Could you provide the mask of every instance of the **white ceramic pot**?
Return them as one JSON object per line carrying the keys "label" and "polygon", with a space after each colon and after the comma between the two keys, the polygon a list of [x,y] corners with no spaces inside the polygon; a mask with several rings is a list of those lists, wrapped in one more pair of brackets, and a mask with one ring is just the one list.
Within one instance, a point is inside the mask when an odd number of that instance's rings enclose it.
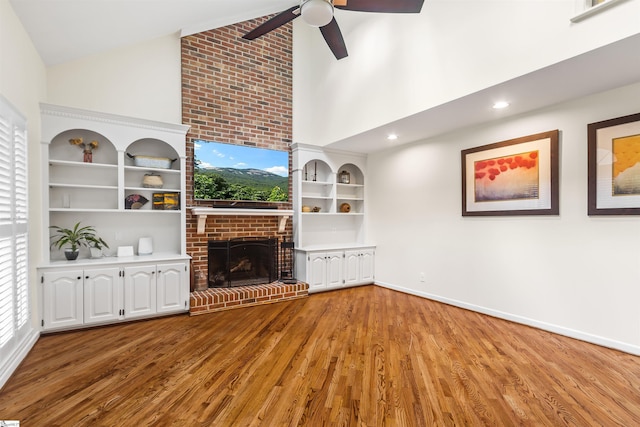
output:
{"label": "white ceramic pot", "polygon": [[102,256],[102,249],[92,247],[91,246],[90,251],[91,258],[101,258]]}

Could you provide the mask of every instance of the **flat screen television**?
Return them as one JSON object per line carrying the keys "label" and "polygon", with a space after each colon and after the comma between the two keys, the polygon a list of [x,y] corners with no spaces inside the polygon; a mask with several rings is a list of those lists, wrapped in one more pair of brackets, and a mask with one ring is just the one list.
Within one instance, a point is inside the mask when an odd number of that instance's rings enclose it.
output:
{"label": "flat screen television", "polygon": [[289,176],[289,152],[255,147],[245,146],[195,139],[194,144],[194,198],[198,200],[226,201],[267,202],[271,203],[288,202]]}

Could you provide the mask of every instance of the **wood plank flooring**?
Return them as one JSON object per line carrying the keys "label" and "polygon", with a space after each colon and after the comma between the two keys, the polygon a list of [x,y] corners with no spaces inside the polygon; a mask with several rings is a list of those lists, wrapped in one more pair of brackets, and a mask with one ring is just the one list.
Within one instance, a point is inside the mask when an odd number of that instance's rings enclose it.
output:
{"label": "wood plank flooring", "polygon": [[640,426],[640,358],[615,351],[375,286],[368,286],[312,295],[306,299],[191,317],[177,316],[101,328],[43,336],[0,393],[0,419],[21,419],[23,426],[431,426],[593,426]]}

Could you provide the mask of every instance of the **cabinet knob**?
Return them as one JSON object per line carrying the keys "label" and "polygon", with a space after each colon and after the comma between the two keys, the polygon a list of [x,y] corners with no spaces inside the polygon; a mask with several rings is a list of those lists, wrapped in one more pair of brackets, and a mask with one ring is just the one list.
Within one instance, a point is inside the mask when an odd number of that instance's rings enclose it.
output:
{"label": "cabinet knob", "polygon": [[81,280],[82,278],[83,277],[79,276],[78,275],[77,280]]}
{"label": "cabinet knob", "polygon": [[87,276],[85,276],[86,279],[90,279],[89,278],[88,274]]}

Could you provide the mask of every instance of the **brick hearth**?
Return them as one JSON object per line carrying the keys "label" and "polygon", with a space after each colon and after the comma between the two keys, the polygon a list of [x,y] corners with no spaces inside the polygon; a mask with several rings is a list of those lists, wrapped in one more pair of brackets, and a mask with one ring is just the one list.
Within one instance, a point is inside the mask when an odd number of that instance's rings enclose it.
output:
{"label": "brick hearth", "polygon": [[244,307],[273,303],[295,299],[308,297],[308,284],[303,282],[299,282],[295,284],[285,284],[278,282],[269,284],[227,288],[210,288],[200,291],[195,291],[191,293],[190,302],[190,315],[196,315]]}

